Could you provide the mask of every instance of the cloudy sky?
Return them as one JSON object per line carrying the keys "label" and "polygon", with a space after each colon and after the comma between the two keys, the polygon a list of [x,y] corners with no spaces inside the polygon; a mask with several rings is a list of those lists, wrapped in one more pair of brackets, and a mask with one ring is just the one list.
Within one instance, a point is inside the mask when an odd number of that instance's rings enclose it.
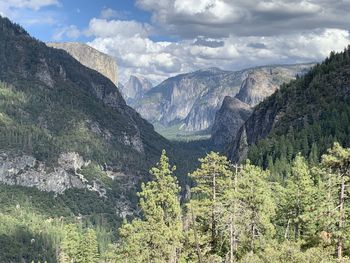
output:
{"label": "cloudy sky", "polygon": [[135,0],[12,0],[0,0],[0,14],[9,18],[25,27],[33,36],[44,41],[74,41],[85,42],[99,50],[115,57],[119,65],[121,81],[124,82],[130,74],[138,74],[146,76],[156,83],[170,76],[203,68],[216,67],[233,70],[260,65],[310,62],[323,60],[332,50],[340,51],[350,43],[350,0]]}

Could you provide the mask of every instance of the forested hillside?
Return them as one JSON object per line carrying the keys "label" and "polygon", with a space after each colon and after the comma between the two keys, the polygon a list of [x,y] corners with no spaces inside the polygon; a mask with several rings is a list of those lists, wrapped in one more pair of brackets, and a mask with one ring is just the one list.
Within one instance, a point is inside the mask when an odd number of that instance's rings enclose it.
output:
{"label": "forested hillside", "polygon": [[232,160],[242,160],[247,156],[254,163],[263,167],[267,167],[278,177],[288,176],[288,164],[300,152],[312,163],[318,163],[322,154],[336,141],[345,146],[349,146],[350,118],[350,51],[348,47],[344,52],[331,54],[324,62],[315,66],[310,72],[294,81],[284,85],[274,94],[256,107],[252,115],[243,126],[231,146],[229,154]]}
{"label": "forested hillside", "polygon": [[[31,260],[46,260],[51,263],[58,261],[59,247],[54,245],[61,242],[63,227],[70,222],[79,224],[79,232],[84,233],[85,226],[93,227],[97,232],[100,249],[105,240],[116,240],[116,228],[124,218],[137,212],[137,198],[136,193],[142,181],[149,180],[148,168],[158,159],[162,149],[166,148],[172,156],[184,165],[184,169],[178,173],[184,175],[196,157],[185,158],[181,160],[181,156],[186,156],[184,147],[176,147],[154,131],[153,126],[143,119],[132,109],[128,107],[114,84],[110,80],[93,70],[86,68],[64,51],[48,47],[43,43],[33,38],[21,27],[12,23],[6,18],[0,17],[0,183],[0,215],[2,224],[0,236],[0,262],[31,262]],[[40,225],[44,220],[48,226],[41,231]],[[100,237],[98,231],[110,233]]]}
{"label": "forested hillside", "polygon": [[[348,241],[350,220],[346,215],[350,204],[346,196],[350,174],[350,148],[345,149],[336,143],[323,155],[320,165],[309,165],[306,159],[299,154],[290,162],[291,172],[289,177],[280,183],[271,179],[270,172],[252,164],[248,161],[241,166],[233,165],[224,157],[212,152],[200,161],[200,166],[190,176],[196,185],[190,190],[190,194],[182,206],[179,201],[179,186],[173,174],[175,167],[171,166],[164,152],[156,166],[150,172],[154,180],[143,185],[139,194],[142,216],[129,222],[125,222],[119,230],[120,240],[111,247],[107,262],[238,262],[243,263],[258,262],[264,263],[295,262],[316,263],[349,262],[350,248]],[[74,259],[80,254],[73,255]]]}

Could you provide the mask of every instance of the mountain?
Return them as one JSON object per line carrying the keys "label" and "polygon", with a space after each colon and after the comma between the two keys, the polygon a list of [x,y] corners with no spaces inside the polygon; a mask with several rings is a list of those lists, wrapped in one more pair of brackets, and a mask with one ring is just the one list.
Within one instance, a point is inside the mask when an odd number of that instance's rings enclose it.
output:
{"label": "mountain", "polygon": [[240,71],[226,71],[216,68],[212,68],[201,70],[191,73],[179,75],[166,80],[146,93],[143,98],[136,103],[134,107],[141,115],[152,123],[168,127],[177,126],[182,130],[194,132],[208,130],[213,125],[216,113],[221,106],[223,101],[226,96],[236,97],[242,101],[253,106],[272,93],[283,83],[292,79],[298,74],[302,74],[310,68],[310,64],[300,65],[272,66],[253,68]]}
{"label": "mountain", "polygon": [[221,107],[217,112],[211,133],[212,135],[211,139],[214,145],[219,148],[223,147],[233,140],[234,137],[240,128],[249,117],[252,111],[251,106],[243,102],[238,99],[227,96],[225,97]]}
{"label": "mountain", "polygon": [[227,99],[226,103],[224,101],[221,107],[217,112],[215,118],[211,131],[211,140],[214,146],[221,150],[227,146],[236,135],[242,124],[247,120],[250,115],[248,112],[252,112],[253,107],[275,92],[279,87],[281,85],[293,79],[298,75],[300,76],[306,73],[313,64],[304,64],[306,65],[282,66],[266,67],[250,70],[242,83],[239,91],[233,99]]}
{"label": "mountain", "polygon": [[47,43],[48,46],[53,47],[58,49],[62,49],[66,51],[73,57],[85,66],[97,71],[108,78],[117,86],[118,80],[118,69],[117,64],[115,58],[109,56],[87,45],[82,43],[72,42],[56,42],[54,43]]}
{"label": "mountain", "polygon": [[140,76],[131,75],[126,83],[118,86],[122,94],[128,105],[133,106],[138,100],[142,99],[145,93],[150,90],[153,86],[152,84],[147,78]]}
{"label": "mountain", "polygon": [[149,167],[154,164],[159,157],[162,149],[167,149],[171,152],[173,148],[168,141],[154,131],[153,126],[140,117],[138,113],[127,105],[113,82],[96,71],[84,66],[65,51],[50,47],[32,37],[21,27],[12,23],[8,19],[0,17],[0,178],[3,207],[10,207],[20,203],[27,202],[25,196],[31,196],[33,209],[38,209],[50,214],[56,212],[60,215],[80,215],[88,216],[98,212],[114,221],[126,215],[133,205],[132,201],[139,183],[147,179]]}
{"label": "mountain", "polygon": [[289,83],[284,85],[271,96],[258,105],[254,110],[252,114],[241,128],[235,138],[230,144],[228,155],[231,160],[242,161],[247,157],[254,162],[267,167],[278,169],[300,152],[312,162],[318,162],[321,154],[332,145],[333,141],[337,141],[345,146],[349,146],[348,134],[350,130],[350,47],[343,52],[337,54],[333,53],[322,63],[317,65],[307,74]]}

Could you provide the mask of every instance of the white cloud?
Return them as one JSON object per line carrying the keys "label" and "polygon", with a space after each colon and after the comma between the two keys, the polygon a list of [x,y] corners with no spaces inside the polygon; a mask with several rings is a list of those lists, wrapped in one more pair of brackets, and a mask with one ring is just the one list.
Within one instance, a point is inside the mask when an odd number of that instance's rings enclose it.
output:
{"label": "white cloud", "polygon": [[94,18],[90,20],[88,28],[85,34],[98,37],[110,37],[118,35],[126,37],[130,37],[138,35],[144,37],[148,36],[152,29],[152,27],[148,24],[144,24],[133,21],[111,20]]}
{"label": "white cloud", "polygon": [[128,12],[124,11],[118,11],[111,8],[104,7],[101,11],[100,16],[103,19],[110,19],[114,18],[123,19],[127,16]]}
{"label": "white cloud", "polygon": [[45,7],[52,6],[59,6],[60,2],[57,0],[0,0],[0,14],[9,18],[12,20],[25,26],[31,26],[40,24],[41,25],[52,25],[58,22],[52,12],[47,12],[41,9]]}
{"label": "white cloud", "polygon": [[58,41],[62,40],[65,37],[69,38],[74,40],[78,38],[81,34],[80,30],[74,25],[69,25],[71,26],[68,26],[57,29],[56,30],[52,36],[53,40]]}
{"label": "white cloud", "polygon": [[42,8],[47,6],[51,6],[56,5],[54,6],[59,6],[60,4],[58,0],[0,0],[0,10],[4,15],[8,15],[9,11],[10,13],[12,9],[29,9],[37,11],[38,10]]}
{"label": "white cloud", "polygon": [[[148,77],[155,82],[159,82],[164,79],[171,76],[203,68],[216,66],[226,69],[237,69],[254,66],[270,64],[288,63],[311,62],[323,60],[332,50],[341,51],[350,41],[350,36],[348,30],[334,29],[317,29],[300,33],[286,34],[282,34],[275,36],[241,36],[231,35],[225,38],[215,39],[208,39],[201,37],[191,40],[184,40],[176,42],[160,42],[152,41],[149,37],[136,34],[130,34],[133,36],[126,36],[122,34],[116,34],[115,36],[101,37],[97,37],[88,44],[101,51],[116,57],[120,70],[121,80],[124,81],[128,78],[130,74],[139,74]],[[211,44],[214,40],[216,44]]]}
{"label": "white cloud", "polygon": [[137,0],[137,6],[152,13],[153,22],[163,28],[166,32],[188,38],[193,38],[200,35],[208,37],[227,37],[232,34],[244,36],[251,35],[269,35],[282,34],[286,32],[297,32],[301,30],[313,30],[317,28],[333,28],[348,29],[350,22],[350,1],[346,0],[267,0]]}
{"label": "white cloud", "polygon": [[6,6],[11,8],[26,8],[36,10],[38,10],[43,7],[54,5],[58,6],[59,5],[59,1],[57,0],[1,0],[0,3],[2,6]]}

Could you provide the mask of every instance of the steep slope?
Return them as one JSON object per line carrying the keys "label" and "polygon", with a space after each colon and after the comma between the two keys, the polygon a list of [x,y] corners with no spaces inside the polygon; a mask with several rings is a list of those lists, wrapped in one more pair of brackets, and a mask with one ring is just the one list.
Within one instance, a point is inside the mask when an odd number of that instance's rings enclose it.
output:
{"label": "steep slope", "polygon": [[[158,158],[163,147],[169,149],[169,143],[154,131],[153,126],[143,119],[132,108],[128,107],[114,84],[101,74],[82,65],[65,51],[48,47],[43,43],[31,38],[20,26],[12,24],[7,18],[0,18],[0,182],[11,185],[31,187],[22,191],[29,191],[31,196],[38,195],[54,203],[52,196],[44,192],[63,193],[64,204],[72,213],[91,214],[98,211],[112,217],[121,216],[129,207],[139,181],[146,179],[148,169]],[[7,187],[2,190],[12,192],[11,188]]]}
{"label": "steep slope", "polygon": [[221,70],[216,68],[202,70],[187,74],[179,75],[166,80],[145,94],[144,98],[135,105],[136,110],[146,119],[155,124],[159,123],[164,126],[171,126],[177,124],[182,129],[188,131],[202,131],[208,129],[213,125],[216,112],[220,108],[225,97],[229,96],[233,97],[237,95],[240,100],[253,106],[267,96],[272,94],[281,84],[294,78],[297,74],[301,74],[309,69],[311,65],[307,64],[306,65],[274,66],[255,68],[234,72]]}
{"label": "steep slope", "polygon": [[146,78],[141,76],[137,76],[131,75],[128,81],[124,84],[119,86],[119,88],[122,94],[128,105],[129,105],[133,107],[136,102],[144,97],[144,94],[148,91],[153,87],[152,83]]}
{"label": "steep slope", "polygon": [[342,53],[336,54],[332,53],[322,64],[316,66],[304,76],[283,86],[270,97],[257,106],[252,114],[242,127],[231,144],[228,154],[233,161],[241,161],[247,156],[256,163],[266,166],[279,165],[292,159],[299,151],[313,162],[317,162],[320,155],[336,140],[346,146],[349,145],[350,121],[350,47]]}
{"label": "steep slope", "polygon": [[221,108],[217,111],[214,124],[212,130],[212,141],[214,145],[220,148],[233,140],[238,131],[244,123],[249,117],[253,109],[247,104],[243,102],[236,98],[232,98],[228,96],[225,97]]}
{"label": "steep slope", "polygon": [[261,68],[257,70],[253,70],[249,72],[246,78],[242,83],[241,87],[234,100],[229,101],[231,105],[236,104],[234,107],[223,104],[216,116],[211,133],[211,140],[214,146],[221,150],[225,149],[228,143],[230,143],[237,133],[242,124],[248,119],[249,114],[240,115],[240,112],[245,112],[246,114],[248,107],[252,113],[252,108],[276,91],[279,87],[281,85],[295,78],[297,73],[300,76],[306,73],[311,64],[306,65],[298,65],[286,67],[277,66],[268,68]]}
{"label": "steep slope", "polygon": [[87,45],[82,43],[72,42],[54,42],[52,43],[47,43],[48,46],[53,47],[58,49],[62,49],[66,51],[73,57],[85,66],[97,71],[108,78],[116,85],[118,82],[118,69],[117,64],[115,59]]}

